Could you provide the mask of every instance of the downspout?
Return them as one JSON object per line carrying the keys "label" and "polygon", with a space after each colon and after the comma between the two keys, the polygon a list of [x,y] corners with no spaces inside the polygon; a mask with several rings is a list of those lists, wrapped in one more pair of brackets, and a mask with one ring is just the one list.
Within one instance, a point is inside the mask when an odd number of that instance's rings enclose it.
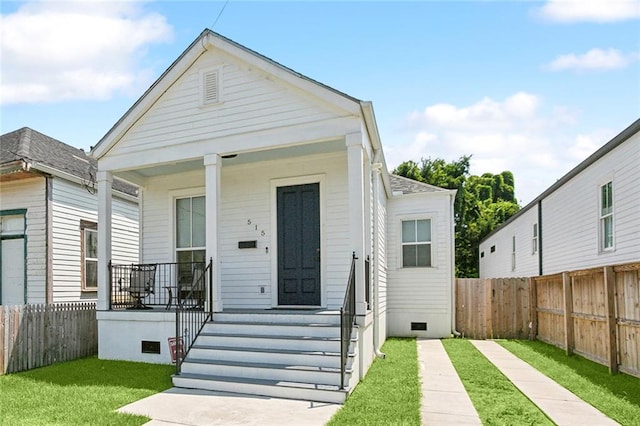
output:
{"label": "downspout", "polygon": [[53,178],[47,175],[45,178],[45,253],[45,301],[47,305],[53,303],[53,282],[52,251],[53,247],[52,240],[52,225],[53,219],[52,214]]}
{"label": "downspout", "polygon": [[455,279],[455,222],[454,218],[455,204],[455,199],[456,191],[453,191],[450,195],[450,231],[450,235],[453,236],[452,240],[450,257],[451,273],[451,332],[456,337],[460,337],[462,336],[460,332],[456,330],[456,302]]}
{"label": "downspout", "polygon": [[538,272],[539,276],[543,276],[543,260],[542,225],[542,198],[538,202]]}
{"label": "downspout", "polygon": [[[379,230],[379,210],[378,206],[379,202],[379,181],[382,165],[381,163],[375,162],[371,168],[374,176],[373,183],[373,194],[374,198],[373,209],[373,251],[374,257],[373,280],[373,311],[374,315],[373,328],[373,350],[376,357],[384,359],[387,355],[380,350],[379,327],[380,329],[379,321],[379,278],[378,274],[379,270],[379,250],[378,246]],[[374,161],[378,160],[379,154],[374,155]]]}

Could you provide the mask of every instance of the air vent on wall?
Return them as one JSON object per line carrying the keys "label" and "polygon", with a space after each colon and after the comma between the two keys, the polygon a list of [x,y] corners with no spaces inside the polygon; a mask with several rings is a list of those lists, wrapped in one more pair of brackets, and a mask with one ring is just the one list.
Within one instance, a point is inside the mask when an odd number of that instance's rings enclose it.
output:
{"label": "air vent on wall", "polygon": [[202,104],[204,105],[220,103],[222,99],[221,74],[221,70],[219,67],[218,69],[201,71]]}

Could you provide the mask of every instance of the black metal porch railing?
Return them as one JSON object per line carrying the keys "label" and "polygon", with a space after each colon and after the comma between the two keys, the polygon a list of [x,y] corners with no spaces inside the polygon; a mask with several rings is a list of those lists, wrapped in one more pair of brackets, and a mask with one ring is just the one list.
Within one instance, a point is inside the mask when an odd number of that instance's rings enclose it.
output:
{"label": "black metal porch railing", "polygon": [[197,306],[202,307],[206,296],[204,286],[198,287],[197,277],[205,268],[204,262],[190,262],[186,263],[163,263],[131,264],[125,265],[109,264],[110,273],[109,292],[109,310],[174,310],[178,305]]}
{"label": "black metal porch railing", "polygon": [[[182,338],[176,352],[176,373],[180,373],[180,368],[182,363],[206,322],[212,318],[213,308],[213,262],[211,258],[208,265],[200,264],[202,269],[196,271],[193,276],[194,290],[189,290],[192,294],[187,294],[187,300],[201,300],[203,303],[193,304],[178,303],[176,310],[176,335]],[[194,291],[203,291],[202,295],[193,294]]]}
{"label": "black metal porch railing", "polygon": [[356,298],[355,289],[355,276],[356,262],[357,258],[354,251],[352,255],[352,261],[343,305],[340,310],[341,320],[341,389],[344,389],[345,385],[345,374],[349,348],[351,340],[351,336],[355,319]]}

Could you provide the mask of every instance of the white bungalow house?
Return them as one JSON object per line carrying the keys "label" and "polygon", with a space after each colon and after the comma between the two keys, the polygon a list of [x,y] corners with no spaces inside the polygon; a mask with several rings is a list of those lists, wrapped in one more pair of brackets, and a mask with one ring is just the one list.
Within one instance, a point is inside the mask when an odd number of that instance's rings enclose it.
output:
{"label": "white bungalow house", "polygon": [[567,271],[640,261],[640,191],[638,187],[640,180],[640,118],[608,142],[551,186],[501,226],[482,240],[479,249],[480,278],[486,278],[547,275]]}
{"label": "white bungalow house", "polygon": [[[293,71],[210,30],[205,30],[136,102],[93,149],[92,154],[98,161],[99,217],[99,358],[166,363],[177,357],[176,386],[341,403],[368,368],[388,335],[438,337],[450,336],[453,319],[453,192],[388,174],[371,102],[362,102]],[[115,176],[140,186],[141,214],[141,265],[118,265],[107,242],[112,234],[112,199],[108,188]],[[185,358],[180,348],[171,338],[183,339]]]}
{"label": "white bungalow house", "polygon": [[[96,162],[83,151],[26,127],[0,136],[0,304],[5,305],[91,301],[97,301],[97,199],[95,180]],[[138,261],[138,205],[135,187],[117,180],[107,192],[113,195],[113,258],[119,262],[130,263]]]}

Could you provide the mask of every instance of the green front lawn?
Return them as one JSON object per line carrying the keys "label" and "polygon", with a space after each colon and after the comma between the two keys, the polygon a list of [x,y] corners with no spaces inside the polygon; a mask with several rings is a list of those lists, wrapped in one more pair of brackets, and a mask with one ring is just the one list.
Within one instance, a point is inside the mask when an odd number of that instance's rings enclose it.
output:
{"label": "green front lawn", "polygon": [[142,425],[150,419],[144,417],[114,413],[117,408],[171,387],[171,375],[176,367],[164,365],[102,360],[92,357],[8,375],[0,376],[0,411],[2,419],[0,423],[8,425],[69,425],[73,424],[134,425]]}
{"label": "green front lawn", "polygon": [[344,405],[332,418],[328,424],[329,426],[348,425],[420,425],[421,388],[419,374],[417,356],[417,347],[415,339],[389,338],[381,349],[386,355],[385,359],[376,359],[370,368],[367,374],[349,397]]}
{"label": "green front lawn", "polygon": [[563,350],[551,345],[538,341],[514,341],[498,341],[505,348],[581,398],[621,424],[626,425],[640,425],[640,379],[624,374],[611,375],[607,367],[578,356],[567,356]]}

